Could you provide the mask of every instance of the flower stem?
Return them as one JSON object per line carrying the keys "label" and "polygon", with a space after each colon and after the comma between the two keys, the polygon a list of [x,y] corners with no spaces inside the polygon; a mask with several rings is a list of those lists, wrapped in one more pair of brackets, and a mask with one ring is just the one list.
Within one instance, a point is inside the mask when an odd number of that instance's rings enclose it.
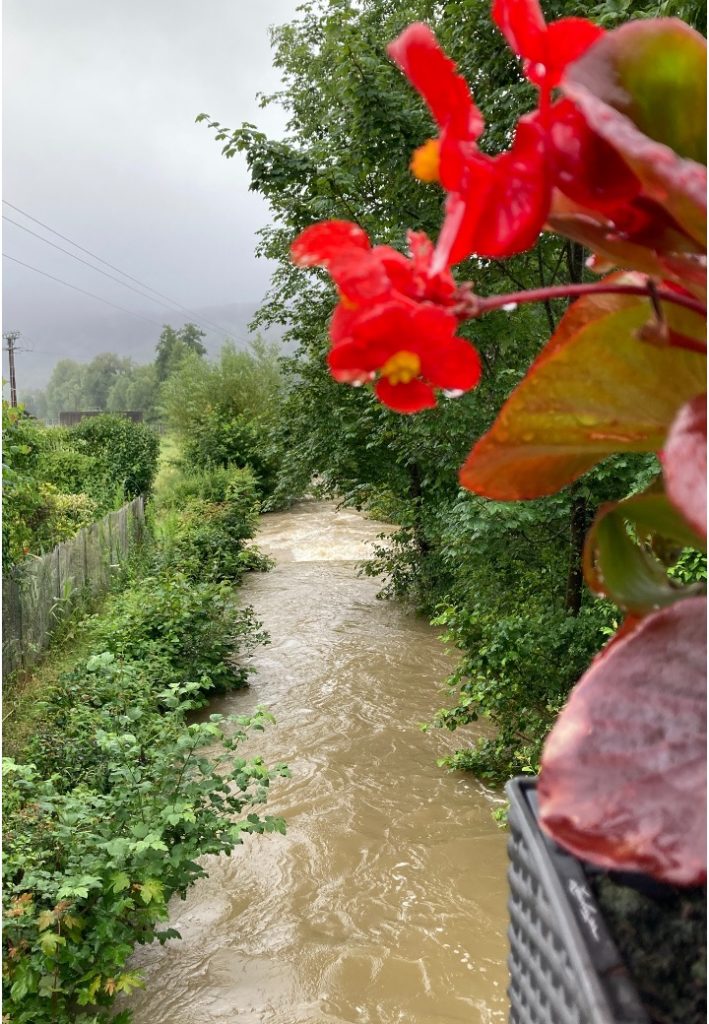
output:
{"label": "flower stem", "polygon": [[616,284],[601,282],[596,283],[559,285],[487,297],[470,294],[463,299],[461,313],[471,318],[476,318],[492,311],[505,307],[524,303],[539,302],[557,298],[575,298],[590,294],[622,294],[643,296],[651,299],[655,297],[660,300],[682,306],[706,317],[707,310],[703,303],[692,296],[651,285]]}

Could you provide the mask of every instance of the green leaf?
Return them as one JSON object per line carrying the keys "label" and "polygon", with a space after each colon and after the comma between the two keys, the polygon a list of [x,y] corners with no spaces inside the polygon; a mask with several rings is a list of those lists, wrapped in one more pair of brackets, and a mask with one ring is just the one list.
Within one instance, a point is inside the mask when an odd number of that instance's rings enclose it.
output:
{"label": "green leaf", "polygon": [[118,893],[129,888],[130,884],[130,880],[129,876],[126,872],[120,871],[111,876],[111,889],[114,893]]}
{"label": "green leaf", "polygon": [[626,523],[632,524],[640,535],[653,534],[674,542],[681,547],[696,547],[702,544],[664,494],[645,494],[601,508],[587,537],[584,554],[584,570],[587,583],[597,593],[607,597],[627,612],[642,615],[703,591],[703,586],[681,587],[668,574],[666,568],[648,549],[629,535]]}
{"label": "green leaf", "polygon": [[41,949],[45,956],[52,957],[56,954],[57,949],[62,945],[66,945],[66,939],[52,931],[46,931],[39,937],[39,944]]}
{"label": "green leaf", "polygon": [[[706,356],[687,350],[651,345],[638,339],[637,333],[652,316],[649,302],[641,297],[614,295],[588,295],[573,304],[562,319],[556,332],[521,383],[506,402],[491,429],[475,445],[460,473],[461,484],[476,493],[500,500],[529,499],[551,494],[582,475],[605,457],[616,452],[652,452],[661,449],[669,427],[680,407],[705,389]],[[644,281],[641,275],[622,274],[607,279],[621,282]]]}
{"label": "green leaf", "polygon": [[116,980],[115,987],[115,992],[124,992],[128,994],[135,989],[144,987],[145,983],[139,972],[127,972],[118,976]]}
{"label": "green leaf", "polygon": [[56,916],[54,912],[45,910],[40,913],[37,920],[37,926],[39,931],[43,931],[55,924]]}
{"label": "green leaf", "polygon": [[142,884],[140,890],[140,896],[143,903],[148,904],[152,902],[163,902],[163,885],[158,879],[146,879]]}

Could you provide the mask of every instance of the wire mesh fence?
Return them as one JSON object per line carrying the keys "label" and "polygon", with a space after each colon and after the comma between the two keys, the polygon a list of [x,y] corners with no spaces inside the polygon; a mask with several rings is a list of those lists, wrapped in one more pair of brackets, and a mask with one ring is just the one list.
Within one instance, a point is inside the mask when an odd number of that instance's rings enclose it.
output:
{"label": "wire mesh fence", "polygon": [[67,618],[86,594],[98,595],[108,588],[112,575],[143,536],[145,526],[143,497],[138,497],[115,512],[110,513],[101,520],[81,530],[71,539],[60,544],[46,555],[27,559],[12,569],[2,583],[2,676],[3,682],[18,669],[32,665],[47,646],[53,632],[61,622]]}

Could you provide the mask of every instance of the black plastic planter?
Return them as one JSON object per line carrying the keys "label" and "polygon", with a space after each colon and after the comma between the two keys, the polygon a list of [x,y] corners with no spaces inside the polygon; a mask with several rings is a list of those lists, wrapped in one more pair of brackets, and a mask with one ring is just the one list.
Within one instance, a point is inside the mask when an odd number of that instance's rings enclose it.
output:
{"label": "black plastic planter", "polygon": [[537,822],[536,780],[526,777],[511,779],[506,788],[510,803],[509,869],[510,1024],[650,1024],[632,981],[607,930],[580,860],[564,851],[541,832]]}

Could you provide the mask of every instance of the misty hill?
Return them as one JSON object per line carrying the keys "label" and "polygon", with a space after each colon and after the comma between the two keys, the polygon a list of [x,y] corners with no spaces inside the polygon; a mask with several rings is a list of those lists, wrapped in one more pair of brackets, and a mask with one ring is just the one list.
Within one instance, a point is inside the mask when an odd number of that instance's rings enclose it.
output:
{"label": "misty hill", "polygon": [[[16,359],[17,389],[21,392],[45,387],[57,362],[61,359],[72,359],[78,362],[88,362],[101,353],[112,352],[140,363],[152,362],[162,323],[178,328],[191,319],[187,313],[146,313],[155,325],[121,312],[89,315],[70,309],[64,311],[53,306],[51,310],[44,310],[39,306],[29,311],[23,306],[22,317],[13,312],[12,295],[5,295],[2,330],[19,330],[22,334]],[[220,306],[199,308],[195,310],[203,322],[202,329],[208,332],[203,340],[209,356],[215,355],[226,340],[232,340],[238,348],[244,348],[254,336],[247,326],[259,307],[259,303],[233,303]],[[259,331],[264,339],[275,342],[280,341],[280,332],[273,329]],[[7,359],[5,354],[3,364],[3,377],[8,378]],[[222,328],[212,327],[205,319]]]}

